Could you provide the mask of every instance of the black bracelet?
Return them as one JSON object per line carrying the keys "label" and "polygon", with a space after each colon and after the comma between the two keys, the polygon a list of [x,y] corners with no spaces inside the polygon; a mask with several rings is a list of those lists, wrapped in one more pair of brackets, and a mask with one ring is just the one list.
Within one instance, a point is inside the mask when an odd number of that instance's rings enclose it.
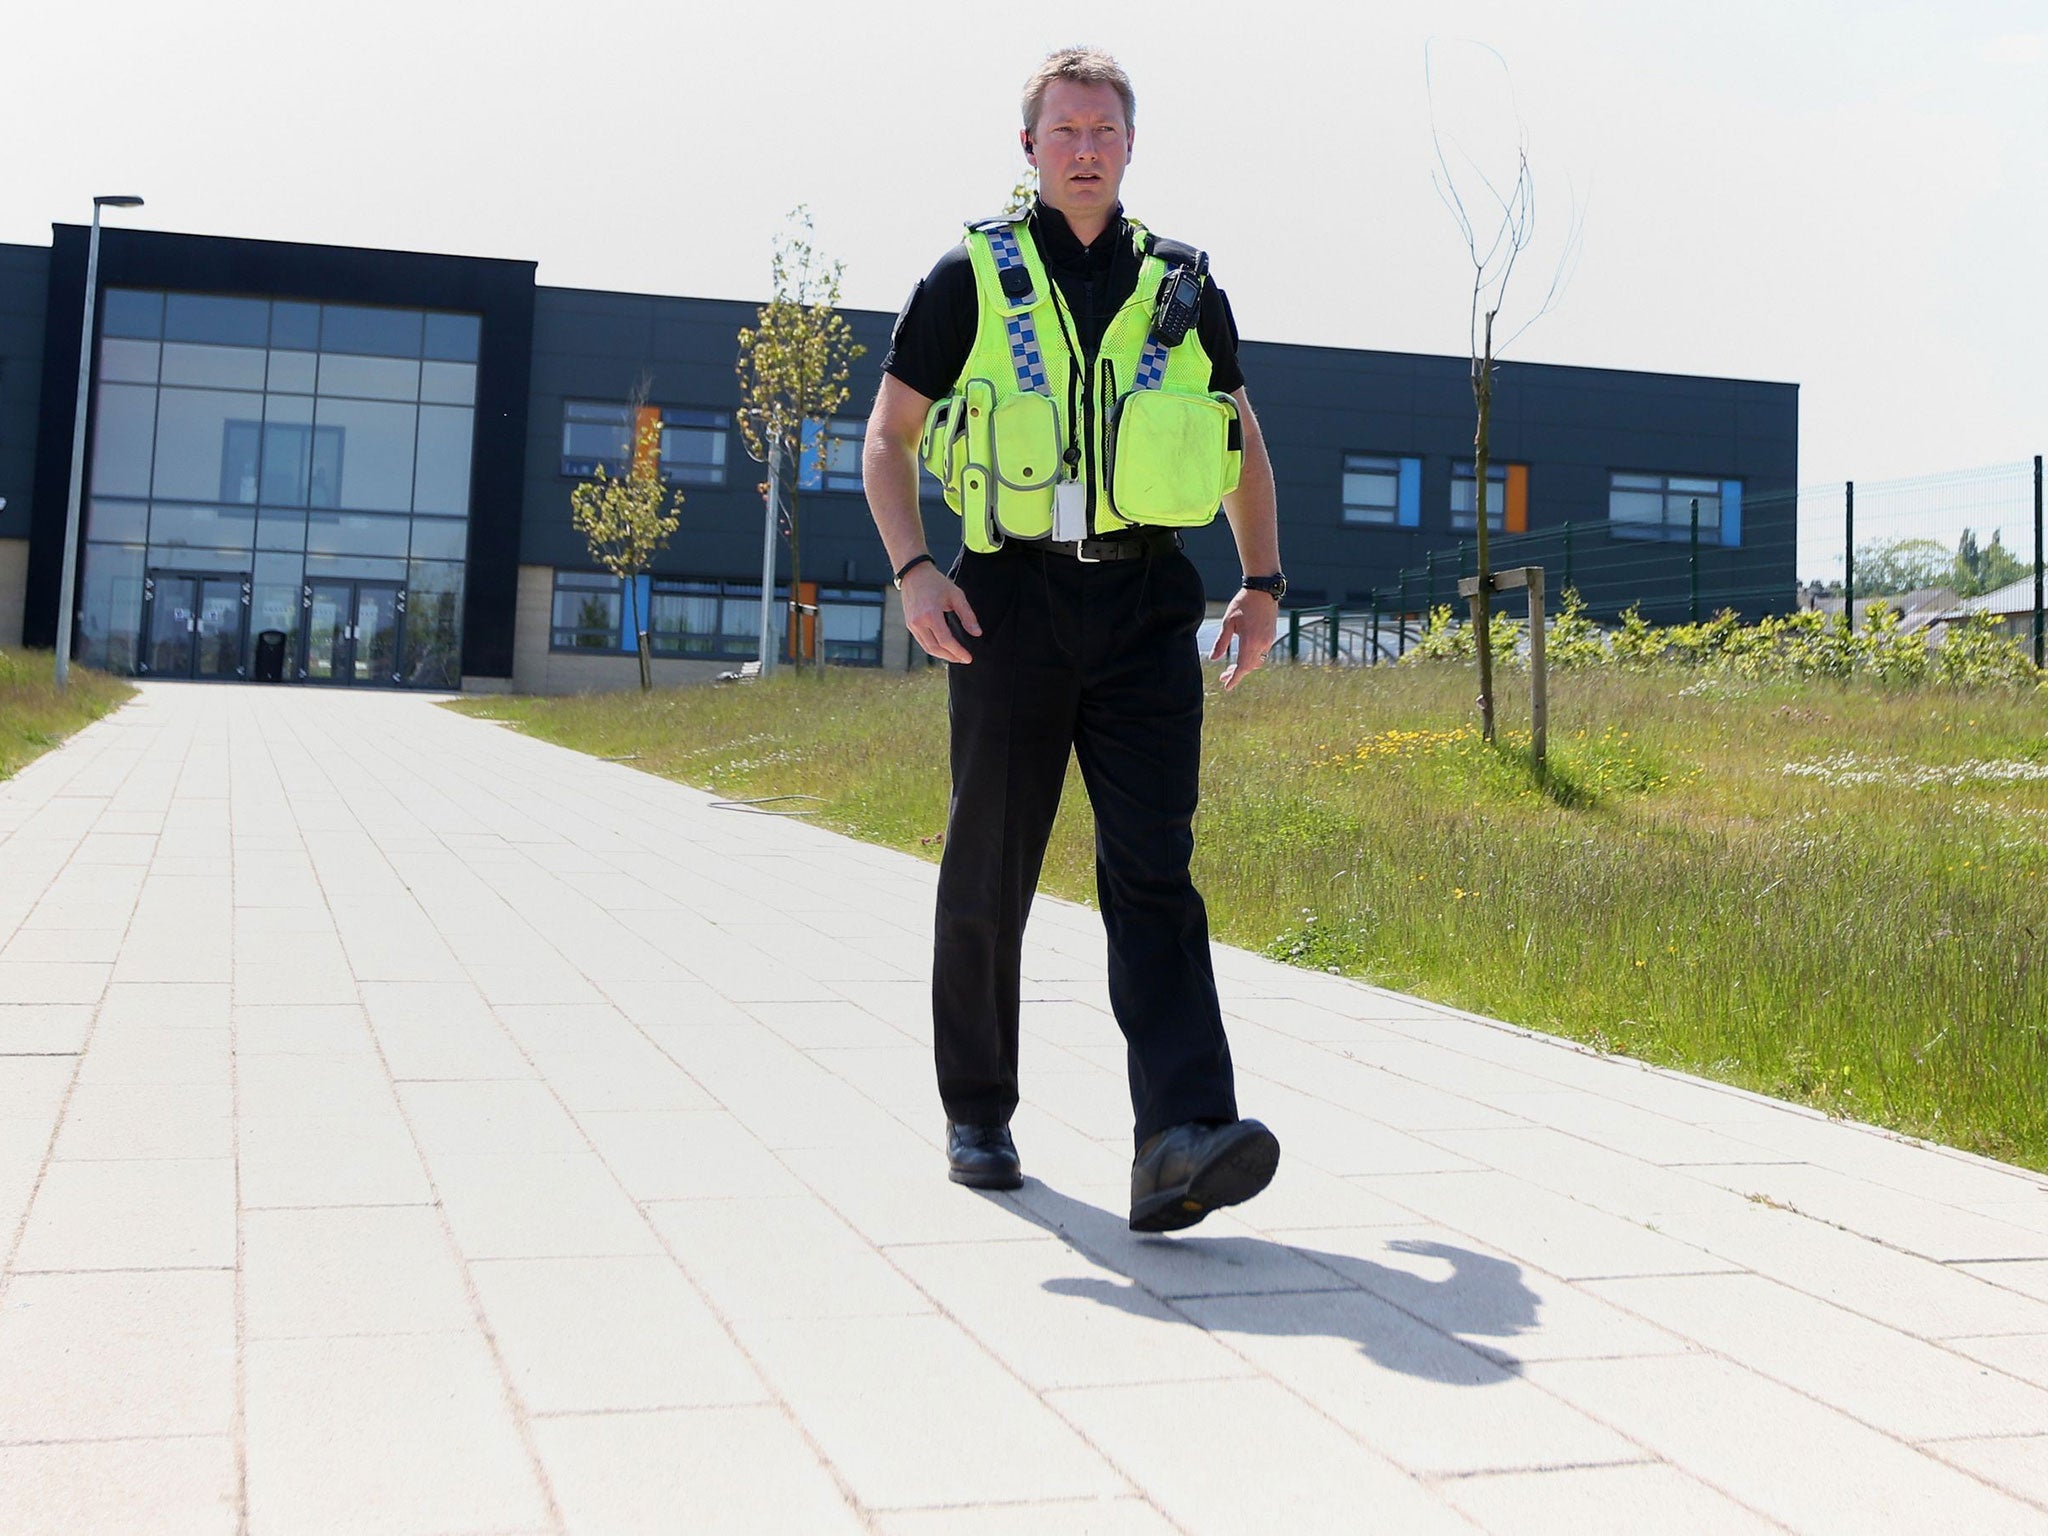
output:
{"label": "black bracelet", "polygon": [[921,553],[908,561],[895,572],[894,579],[895,586],[900,590],[904,577],[922,563],[937,564],[929,553]]}

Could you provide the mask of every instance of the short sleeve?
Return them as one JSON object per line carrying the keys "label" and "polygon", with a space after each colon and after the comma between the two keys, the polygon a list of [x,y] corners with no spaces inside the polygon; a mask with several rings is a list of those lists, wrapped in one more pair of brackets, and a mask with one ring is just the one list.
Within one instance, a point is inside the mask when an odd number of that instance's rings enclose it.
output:
{"label": "short sleeve", "polygon": [[1212,392],[1233,393],[1245,384],[1238,359],[1238,333],[1228,296],[1212,281],[1204,284],[1203,299],[1197,322],[1198,335],[1212,366],[1210,385]]}
{"label": "short sleeve", "polygon": [[929,400],[950,395],[972,351],[978,319],[978,302],[971,260],[963,243],[941,257],[926,278],[916,285],[896,321],[889,351],[882,363],[883,371]]}

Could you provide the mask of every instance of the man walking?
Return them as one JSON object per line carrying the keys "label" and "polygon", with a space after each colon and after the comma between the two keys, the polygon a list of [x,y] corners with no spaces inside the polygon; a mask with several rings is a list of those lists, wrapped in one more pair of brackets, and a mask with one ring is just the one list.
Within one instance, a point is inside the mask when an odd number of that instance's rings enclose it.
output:
{"label": "man walking", "polygon": [[[1247,577],[1229,605],[1213,656],[1238,648],[1221,681],[1230,689],[1261,664],[1273,642],[1281,595],[1273,475],[1237,366],[1235,324],[1201,250],[1156,236],[1125,216],[1118,196],[1134,138],[1134,92],[1116,61],[1093,49],[1053,53],[1025,83],[1021,142],[1041,185],[1029,214],[977,224],[914,291],[899,320],[863,450],[866,493],[902,592],[907,627],[929,654],[948,662],[953,790],[939,883],[933,990],[935,1057],[953,1180],[980,1188],[1017,1188],[1023,1175],[1007,1124],[1016,1106],[1021,947],[1070,752],[1077,756],[1096,819],[1098,892],[1108,940],[1110,1004],[1127,1041],[1136,1140],[1130,1224],[1135,1231],[1171,1231],[1260,1192],[1278,1166],[1278,1141],[1259,1121],[1240,1119],[1210,959],[1206,910],[1188,875],[1197,798],[1203,682],[1192,635],[1206,613],[1206,591],[1175,530],[1208,523],[1222,503]],[[963,520],[963,550],[949,575],[928,554],[917,493],[920,457]]]}

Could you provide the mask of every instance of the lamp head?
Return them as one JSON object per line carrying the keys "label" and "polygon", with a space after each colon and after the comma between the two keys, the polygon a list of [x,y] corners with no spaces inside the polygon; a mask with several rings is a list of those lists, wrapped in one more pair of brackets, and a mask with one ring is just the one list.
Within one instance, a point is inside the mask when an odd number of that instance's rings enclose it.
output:
{"label": "lamp head", "polygon": [[96,196],[93,200],[96,207],[108,207],[129,208],[143,206],[145,200],[139,196],[125,195],[110,195],[106,196]]}

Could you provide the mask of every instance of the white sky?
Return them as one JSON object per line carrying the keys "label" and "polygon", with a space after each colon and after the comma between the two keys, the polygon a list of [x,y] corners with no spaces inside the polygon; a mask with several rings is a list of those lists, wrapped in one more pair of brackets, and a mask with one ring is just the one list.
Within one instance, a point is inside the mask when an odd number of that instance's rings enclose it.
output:
{"label": "white sky", "polygon": [[1575,192],[1584,209],[1584,252],[1564,298],[1508,354],[1526,360],[1794,381],[1801,385],[1801,483],[1868,480],[2018,460],[2048,447],[2041,278],[2048,256],[2048,0],[1720,0],[1438,0],[1434,3],[985,5],[877,0],[754,4],[397,0],[110,0],[77,8],[5,0],[0,29],[0,240],[46,245],[52,221],[85,221],[94,192],[139,192],[149,207],[117,218],[153,229],[537,259],[542,283],[734,298],[762,296],[770,240],[793,204],[811,205],[823,247],[846,262],[845,302],[891,311],[967,218],[995,210],[1022,167],[1015,139],[1018,84],[1047,48],[1081,40],[1110,48],[1134,76],[1140,111],[1125,204],[1154,228],[1207,246],[1248,338],[1458,354],[1465,345],[1470,266],[1432,186],[1423,46],[1437,39],[1439,117],[1484,159],[1508,142],[1477,39],[1505,56],[1530,142],[1543,220],[1520,293],[1527,302],[1547,283]]}

